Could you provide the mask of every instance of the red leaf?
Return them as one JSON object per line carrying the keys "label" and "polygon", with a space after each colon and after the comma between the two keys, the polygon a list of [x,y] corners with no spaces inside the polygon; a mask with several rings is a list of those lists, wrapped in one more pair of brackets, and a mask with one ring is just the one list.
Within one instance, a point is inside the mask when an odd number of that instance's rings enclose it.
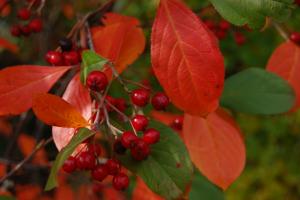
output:
{"label": "red leaf", "polygon": [[273,72],[289,82],[292,87],[294,88],[296,95],[296,102],[294,106],[291,110],[292,111],[296,111],[300,106],[300,47],[291,42],[286,42],[282,44],[273,52],[273,53],[267,64],[267,70]]}
{"label": "red leaf", "polygon": [[224,67],[223,58],[219,50],[216,40],[195,14],[182,3],[177,0],[161,0],[156,18],[152,29],[151,44],[151,57],[154,71],[156,76],[164,89],[174,104],[181,109],[190,114],[204,116],[213,111],[218,107],[218,100],[222,92],[224,81]]}
{"label": "red leaf", "polygon": [[[138,28],[139,22],[136,18],[124,16],[117,14],[113,13],[109,13],[105,15],[103,20],[104,26],[100,26],[92,28],[91,32],[95,50],[97,53],[115,63],[117,71],[120,73],[125,70],[127,66],[133,63],[143,51],[145,47],[145,38],[142,29]],[[111,73],[110,68],[106,72],[110,77]]]}
{"label": "red leaf", "polygon": [[198,169],[211,181],[220,187],[225,190],[241,173],[245,164],[245,149],[244,142],[241,136],[241,131],[233,119],[226,113],[222,110],[218,109],[217,111],[208,115],[206,119],[204,118],[192,116],[188,114],[185,115],[183,131],[183,137],[193,162]]}
{"label": "red leaf", "polygon": [[32,107],[35,114],[40,120],[49,125],[53,126],[57,126],[69,128],[76,128],[85,127],[89,125],[89,123],[83,118],[81,114],[77,109],[67,102],[59,97],[51,94],[43,93],[42,94],[38,94],[34,97],[33,102],[33,107]]}
{"label": "red leaf", "polygon": [[156,194],[151,191],[143,181],[139,178],[138,177],[137,182],[135,188],[132,195],[132,200],[163,200],[163,198],[162,198]]}
{"label": "red leaf", "polygon": [[0,71],[0,115],[7,115],[11,114],[16,115],[26,111],[32,107],[32,102],[33,94],[38,93],[47,92],[54,84],[70,67],[49,67],[33,66],[26,65],[22,66],[9,67],[4,69]]}
{"label": "red leaf", "polygon": [[0,48],[3,48],[8,50],[12,52],[13,53],[17,53],[19,51],[19,47],[16,45],[3,38],[0,38]]}
{"label": "red leaf", "polygon": [[[80,80],[80,76],[78,73],[70,82],[62,98],[76,108],[87,121],[90,118],[92,109],[91,100],[89,92],[81,83]],[[75,129],[71,128],[65,128],[57,127],[53,126],[52,131],[54,142],[59,151],[65,146],[67,145],[73,136],[75,131]]]}

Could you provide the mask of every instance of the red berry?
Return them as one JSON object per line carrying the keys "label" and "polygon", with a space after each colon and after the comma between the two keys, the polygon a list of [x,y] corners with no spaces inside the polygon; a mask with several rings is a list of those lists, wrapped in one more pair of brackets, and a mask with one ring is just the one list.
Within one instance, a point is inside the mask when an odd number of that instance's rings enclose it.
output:
{"label": "red berry", "polygon": [[108,175],[108,169],[106,165],[98,165],[95,167],[96,168],[92,170],[91,173],[92,178],[98,181],[103,181]]}
{"label": "red berry", "polygon": [[238,45],[243,45],[246,41],[246,40],[245,36],[241,33],[240,32],[236,32],[234,35],[235,41]]}
{"label": "red berry", "polygon": [[144,115],[135,115],[131,121],[133,126],[134,127],[136,131],[141,131],[145,129],[148,125],[149,121]]}
{"label": "red berry", "polygon": [[23,25],[25,26],[21,26],[21,31],[23,36],[29,36],[32,30],[31,29],[29,26],[30,25]]}
{"label": "red berry", "polygon": [[131,154],[134,159],[139,161],[144,160],[147,158],[150,153],[150,148],[148,144],[143,140],[139,138],[138,140],[134,141],[134,145],[133,143],[131,150]]}
{"label": "red berry", "polygon": [[122,144],[121,140],[116,140],[113,146],[114,152],[118,154],[125,154],[126,150],[127,150]]}
{"label": "red berry", "polygon": [[11,34],[12,35],[16,37],[17,37],[21,36],[22,32],[21,33],[21,29],[19,25],[13,25],[10,30]]}
{"label": "red berry", "polygon": [[117,98],[116,100],[115,98],[115,105],[118,109],[119,110],[122,112],[124,112],[125,111],[127,107],[127,103],[126,103],[125,99],[121,98]]}
{"label": "red berry", "polygon": [[89,144],[88,151],[89,152],[94,155],[97,156],[101,155],[101,150],[102,152],[100,145],[96,144],[91,144],[90,146]]}
{"label": "red berry", "polygon": [[[111,96],[107,95],[106,95],[105,99],[112,105],[115,106],[116,104],[116,99]],[[113,108],[108,104],[106,104],[106,108],[108,112],[114,111],[113,110]]]}
{"label": "red berry", "polygon": [[94,155],[89,152],[81,152],[76,158],[76,164],[79,169],[84,170],[93,169],[95,167],[96,159]]}
{"label": "red berry", "polygon": [[217,30],[219,31],[215,31],[217,32],[215,33],[218,39],[221,40],[225,38],[227,34],[227,32],[223,30]]}
{"label": "red berry", "polygon": [[292,34],[291,32],[290,39],[290,40],[297,44],[300,44],[300,33],[298,32],[293,32]]}
{"label": "red berry", "polygon": [[130,148],[133,142],[139,138],[133,133],[129,131],[125,131],[125,133],[124,131],[121,137],[121,141],[122,145],[126,148]]}
{"label": "red berry", "polygon": [[63,60],[62,55],[60,52],[54,51],[48,51],[45,57],[46,61],[50,64],[58,66],[56,65],[62,65]]}
{"label": "red berry", "polygon": [[106,166],[108,170],[108,174],[110,175],[114,175],[118,174],[121,168],[121,166],[119,162],[120,161],[118,161],[114,159],[109,159],[108,161],[107,159]]}
{"label": "red berry", "polygon": [[171,125],[171,127],[175,129],[176,130],[182,130],[183,124],[183,118],[184,120],[183,116],[179,116],[175,118]]}
{"label": "red berry", "polygon": [[76,161],[75,157],[71,156],[64,162],[63,166],[62,166],[64,171],[68,173],[71,173],[76,170]]}
{"label": "red berry", "polygon": [[70,51],[68,52],[63,52],[63,58],[66,65],[77,65],[80,61],[80,56],[78,52],[76,51]]}
{"label": "red berry", "polygon": [[147,129],[145,132],[144,130],[143,139],[147,144],[153,144],[158,142],[160,138],[160,132],[155,129],[151,128]]}
{"label": "red berry", "polygon": [[295,0],[295,5],[296,3],[299,7],[300,5],[300,0]]}
{"label": "red berry", "polygon": [[108,80],[106,76],[103,72],[99,71],[92,71],[88,76],[86,81],[86,85],[92,90],[100,92],[104,90],[107,86],[108,84]]}
{"label": "red berry", "polygon": [[163,110],[167,107],[169,103],[169,99],[164,93],[160,92],[156,93],[152,98],[151,103],[153,107],[157,110]]}
{"label": "red berry", "polygon": [[22,8],[18,11],[17,15],[19,19],[24,20],[28,20],[30,18],[31,14],[30,10],[29,10],[26,8]]}
{"label": "red berry", "polygon": [[133,91],[132,91],[131,95],[131,99],[133,103],[134,104],[141,107],[145,106],[149,101],[150,94],[148,90],[144,89],[137,89]]}
{"label": "red berry", "polygon": [[219,23],[219,27],[221,30],[228,31],[229,28],[230,30],[230,25],[231,27],[230,23],[225,20],[223,20]]}
{"label": "red berry", "polygon": [[205,22],[204,20],[204,23],[208,29],[213,30],[215,29],[215,23],[214,22],[210,20],[206,20]]}
{"label": "red berry", "polygon": [[38,33],[39,31],[40,33],[43,27],[43,23],[41,19],[37,18],[32,20],[31,20],[28,26],[30,27],[32,31]]}
{"label": "red berry", "polygon": [[113,182],[112,180],[113,187],[117,190],[122,190],[126,189],[129,185],[129,178],[126,174],[122,173],[120,173],[118,174],[113,177]]}

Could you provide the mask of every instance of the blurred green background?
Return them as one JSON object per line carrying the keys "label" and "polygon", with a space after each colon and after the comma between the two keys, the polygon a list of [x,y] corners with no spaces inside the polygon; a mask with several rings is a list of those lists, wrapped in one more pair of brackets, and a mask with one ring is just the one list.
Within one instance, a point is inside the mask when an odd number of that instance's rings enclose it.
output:
{"label": "blurred green background", "polygon": [[[231,200],[300,200],[300,112],[275,116],[252,116],[239,113],[234,114],[243,131],[247,149],[247,164],[244,172],[238,179],[225,193],[226,199]],[[47,1],[43,14],[45,22],[45,28],[43,32],[25,39],[17,39],[10,36],[9,29],[10,25],[16,22],[15,13],[19,6],[17,1],[12,3],[12,11],[9,16],[0,18],[0,37],[5,38],[18,44],[21,48],[20,54],[16,55],[12,54],[4,50],[0,52],[0,67],[2,68],[6,66],[26,63],[35,64],[46,64],[43,58],[46,51],[55,48],[58,44],[59,38],[67,34],[70,29],[75,22],[77,17],[91,10],[100,3],[105,1],[94,0],[60,1]],[[244,28],[240,28],[232,26],[226,38],[220,41],[220,46],[225,58],[227,73],[228,76],[249,67],[259,67],[264,68],[270,56],[274,50],[283,40],[274,27],[270,26],[265,31],[249,31]],[[157,1],[153,0],[119,0],[114,8],[114,11],[141,19],[141,24],[148,39],[145,53],[131,66],[127,70],[124,75],[134,80],[139,81],[149,78],[150,57],[149,50],[149,39],[152,23],[154,18]],[[207,0],[186,0],[186,3],[203,19],[218,22],[222,19],[210,6]],[[300,7],[294,9],[290,20],[284,24],[288,31],[300,31]],[[243,45],[238,45],[234,40],[234,32],[239,31],[245,36],[246,40]],[[66,15],[66,5],[71,5],[73,12],[73,17]]]}

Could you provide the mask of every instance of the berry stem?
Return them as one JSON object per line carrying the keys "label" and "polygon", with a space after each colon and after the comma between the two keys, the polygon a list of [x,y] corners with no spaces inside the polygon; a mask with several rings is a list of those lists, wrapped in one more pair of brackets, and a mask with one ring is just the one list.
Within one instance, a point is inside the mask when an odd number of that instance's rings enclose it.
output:
{"label": "berry stem", "polygon": [[282,25],[273,20],[271,22],[277,31],[285,40],[289,40],[289,34]]}

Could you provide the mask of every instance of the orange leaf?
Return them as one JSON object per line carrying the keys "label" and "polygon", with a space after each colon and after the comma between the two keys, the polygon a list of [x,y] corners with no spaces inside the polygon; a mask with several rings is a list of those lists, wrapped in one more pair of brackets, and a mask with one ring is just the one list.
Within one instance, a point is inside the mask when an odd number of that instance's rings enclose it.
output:
{"label": "orange leaf", "polygon": [[32,105],[32,98],[35,93],[47,92],[54,84],[70,67],[51,67],[33,66],[26,65],[22,66],[9,67],[4,69],[0,71],[0,115],[7,115],[11,114],[15,115],[27,111]]}
{"label": "orange leaf", "polygon": [[209,113],[217,109],[224,84],[224,63],[222,55],[218,47],[216,40],[194,13],[178,0],[161,0],[152,30],[151,41],[151,58],[154,72],[160,83],[172,101],[177,107],[190,114],[194,115],[205,116]]}
{"label": "orange leaf", "polygon": [[[104,26],[100,26],[92,28],[91,32],[95,50],[97,53],[115,63],[116,68],[119,73],[125,70],[127,66],[133,63],[143,51],[145,47],[145,38],[142,29],[138,28],[139,22],[136,18],[124,16],[118,14],[112,13],[107,13],[103,19]],[[111,73],[110,69],[108,68],[106,72],[110,78]]]}
{"label": "orange leaf", "polygon": [[300,106],[300,47],[291,42],[286,42],[282,44],[273,52],[273,53],[267,64],[267,70],[273,72],[289,82],[292,87],[294,88],[296,95],[296,102],[294,106],[291,110],[292,111],[296,111]]}
{"label": "orange leaf", "polygon": [[17,53],[19,51],[19,47],[18,46],[3,38],[0,38],[0,48],[3,48],[8,50],[12,52],[13,53]]}
{"label": "orange leaf", "polygon": [[44,94],[40,94],[36,95],[33,101],[33,110],[35,114],[40,120],[49,125],[54,126],[64,127],[71,128],[77,128],[84,127],[89,125],[87,121],[88,120],[85,120],[77,109],[67,102],[59,97],[51,94],[43,93]]}
{"label": "orange leaf", "polygon": [[40,187],[36,185],[17,185],[15,188],[16,192],[16,196],[18,200],[28,200],[39,199],[40,194],[41,196],[41,192],[42,192]]}
{"label": "orange leaf", "polygon": [[183,134],[184,140],[193,162],[198,169],[211,181],[220,187],[225,190],[241,173],[245,164],[245,149],[244,142],[241,136],[241,132],[235,121],[224,111],[219,108],[216,112],[212,113],[205,118],[198,117],[185,114],[184,121]]}
{"label": "orange leaf", "polygon": [[[29,156],[35,148],[37,144],[35,138],[34,138],[31,136],[24,134],[20,134],[20,135],[18,138],[18,145],[20,149],[20,150],[24,156],[25,157]],[[35,153],[34,157],[32,161],[33,163],[38,164],[44,165],[48,163],[47,157],[46,153],[44,149],[41,149]]]}
{"label": "orange leaf", "polygon": [[12,126],[8,119],[5,117],[0,117],[0,133],[6,135],[4,136],[9,136],[12,132]]}
{"label": "orange leaf", "polygon": [[[91,100],[89,92],[81,83],[79,74],[78,74],[74,76],[74,77],[70,82],[62,98],[73,106],[80,111],[81,115],[86,119],[88,120],[91,116],[92,106]],[[73,137],[75,130],[74,128],[67,128],[55,127],[55,125],[52,129],[52,133],[54,141],[55,144],[59,151],[68,144],[72,137]]]}
{"label": "orange leaf", "polygon": [[138,177],[137,182],[134,191],[133,190],[132,200],[163,200],[163,198],[152,192],[143,181],[139,178]]}

